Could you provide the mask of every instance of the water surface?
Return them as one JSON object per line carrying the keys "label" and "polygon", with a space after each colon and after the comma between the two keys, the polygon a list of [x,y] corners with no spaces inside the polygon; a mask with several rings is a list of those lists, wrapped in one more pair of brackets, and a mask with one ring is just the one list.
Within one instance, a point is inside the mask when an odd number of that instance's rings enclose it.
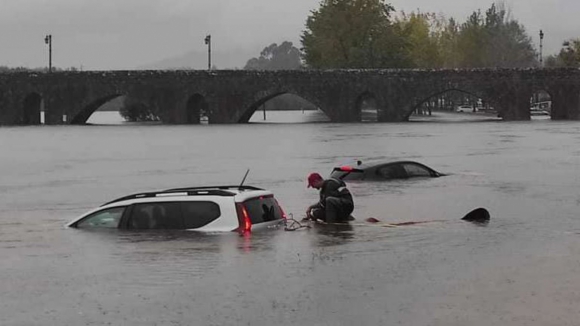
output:
{"label": "water surface", "polygon": [[[0,325],[483,325],[578,325],[580,294],[580,223],[578,219],[580,207],[580,123],[543,120],[504,122],[455,116],[446,122],[431,122],[418,119],[410,123],[270,123],[321,121],[325,118],[308,111],[306,117],[273,113],[265,123],[256,115],[249,125],[176,126],[123,124],[78,126],[0,127],[0,256],[1,276]],[[316,192],[306,188],[306,174],[315,171],[328,175],[333,166],[355,160],[416,160],[450,176],[435,179],[348,184],[355,197],[357,222],[349,229],[333,230],[318,228],[293,232],[276,231],[244,238],[231,234],[93,232],[64,229],[65,222],[93,207],[129,193],[175,187],[239,183],[247,168],[251,169],[246,183],[272,190],[288,213],[301,218],[305,208],[316,200]],[[493,218],[487,227],[474,226],[459,219],[476,206],[488,208]],[[394,228],[365,225],[361,219],[372,216],[387,222],[442,220],[434,223]]]}

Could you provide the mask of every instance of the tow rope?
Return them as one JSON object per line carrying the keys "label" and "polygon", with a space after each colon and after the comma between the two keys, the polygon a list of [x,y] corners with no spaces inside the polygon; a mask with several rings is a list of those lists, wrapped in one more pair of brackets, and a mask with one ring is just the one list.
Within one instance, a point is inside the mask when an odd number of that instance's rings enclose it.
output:
{"label": "tow rope", "polygon": [[292,214],[290,214],[290,218],[287,218],[285,222],[284,223],[284,230],[287,231],[295,231],[304,228],[311,228],[311,226],[307,224],[303,224],[298,221],[294,219]]}
{"label": "tow rope", "polygon": [[[363,221],[367,223],[347,223],[347,225],[360,226],[366,226],[373,225],[383,227],[395,228],[395,227],[441,222],[447,222],[443,220],[413,221],[392,223],[383,222],[371,216]],[[461,219],[479,225],[487,225],[490,220],[490,214],[488,210],[484,208],[478,208],[471,211]],[[295,231],[304,228],[311,228],[310,220],[306,220],[309,224],[304,224],[294,219],[292,214],[290,214],[290,218],[284,222],[284,231]],[[319,223],[325,225],[345,225],[345,223],[329,223],[314,221],[314,223]]]}

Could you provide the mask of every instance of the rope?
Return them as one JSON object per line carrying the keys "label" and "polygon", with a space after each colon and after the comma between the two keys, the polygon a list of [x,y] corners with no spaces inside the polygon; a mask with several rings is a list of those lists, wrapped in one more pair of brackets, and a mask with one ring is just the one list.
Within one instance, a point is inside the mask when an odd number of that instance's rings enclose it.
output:
{"label": "rope", "polygon": [[290,214],[290,218],[286,219],[285,223],[283,224],[285,225],[284,230],[287,231],[295,231],[304,228],[311,228],[311,226],[309,225],[303,224],[298,221],[294,219],[292,214]]}
{"label": "rope", "polygon": [[[395,223],[386,223],[374,218],[370,218],[364,221],[368,223],[349,223],[346,225],[356,226],[373,226],[393,228],[401,226],[406,226],[437,222],[445,222],[442,220],[418,221],[403,222]],[[311,228],[310,223],[306,224],[303,224],[299,221],[294,219],[291,213],[289,219],[288,217],[284,223],[284,231],[295,231],[304,228]],[[327,223],[321,222],[321,224],[330,225],[345,225],[344,223]]]}

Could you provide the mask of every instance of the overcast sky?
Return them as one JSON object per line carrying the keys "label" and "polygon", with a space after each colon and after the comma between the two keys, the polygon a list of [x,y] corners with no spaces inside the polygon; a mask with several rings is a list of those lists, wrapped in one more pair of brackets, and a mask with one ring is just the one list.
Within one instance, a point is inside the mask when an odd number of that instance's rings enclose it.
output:
{"label": "overcast sky", "polygon": [[[309,12],[319,6],[319,0],[0,0],[0,65],[38,67],[47,65],[48,48],[44,41],[44,35],[53,34],[53,65],[60,67],[82,66],[86,69],[131,69],[194,52],[204,53],[207,49],[202,39],[211,32],[213,49],[223,62],[213,62],[220,68],[241,67],[252,56],[257,56],[262,48],[271,43],[289,40],[299,47],[299,38]],[[543,29],[545,33],[544,54],[558,51],[564,39],[580,37],[580,0],[510,0],[506,2],[512,10],[514,17],[524,24],[528,32],[538,44],[538,30]],[[391,0],[397,10],[411,11],[418,8],[425,12],[434,12],[457,18],[461,23],[474,10],[488,8],[493,1],[473,0]],[[203,63],[195,62],[196,68],[204,68]]]}

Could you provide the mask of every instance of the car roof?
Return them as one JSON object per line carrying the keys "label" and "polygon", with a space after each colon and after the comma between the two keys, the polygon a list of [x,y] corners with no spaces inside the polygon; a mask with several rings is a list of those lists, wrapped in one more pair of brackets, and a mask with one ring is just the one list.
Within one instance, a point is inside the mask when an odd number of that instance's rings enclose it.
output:
{"label": "car roof", "polygon": [[112,204],[128,201],[136,200],[139,202],[145,202],[148,200],[138,200],[141,199],[156,199],[152,201],[158,201],[168,197],[174,198],[178,197],[201,196],[206,197],[210,196],[227,197],[237,197],[242,200],[258,196],[271,195],[272,193],[263,189],[252,186],[204,186],[202,187],[192,187],[176,188],[159,191],[155,191],[138,193],[118,198],[101,205],[100,207],[108,206]]}
{"label": "car roof", "polygon": [[340,169],[340,168],[345,166],[349,166],[356,170],[363,170],[365,169],[383,165],[392,164],[416,164],[422,166],[426,166],[423,164],[415,161],[403,160],[401,161],[378,161],[368,162],[362,163],[358,165],[349,165],[347,164],[340,166],[335,167],[334,169]]}

